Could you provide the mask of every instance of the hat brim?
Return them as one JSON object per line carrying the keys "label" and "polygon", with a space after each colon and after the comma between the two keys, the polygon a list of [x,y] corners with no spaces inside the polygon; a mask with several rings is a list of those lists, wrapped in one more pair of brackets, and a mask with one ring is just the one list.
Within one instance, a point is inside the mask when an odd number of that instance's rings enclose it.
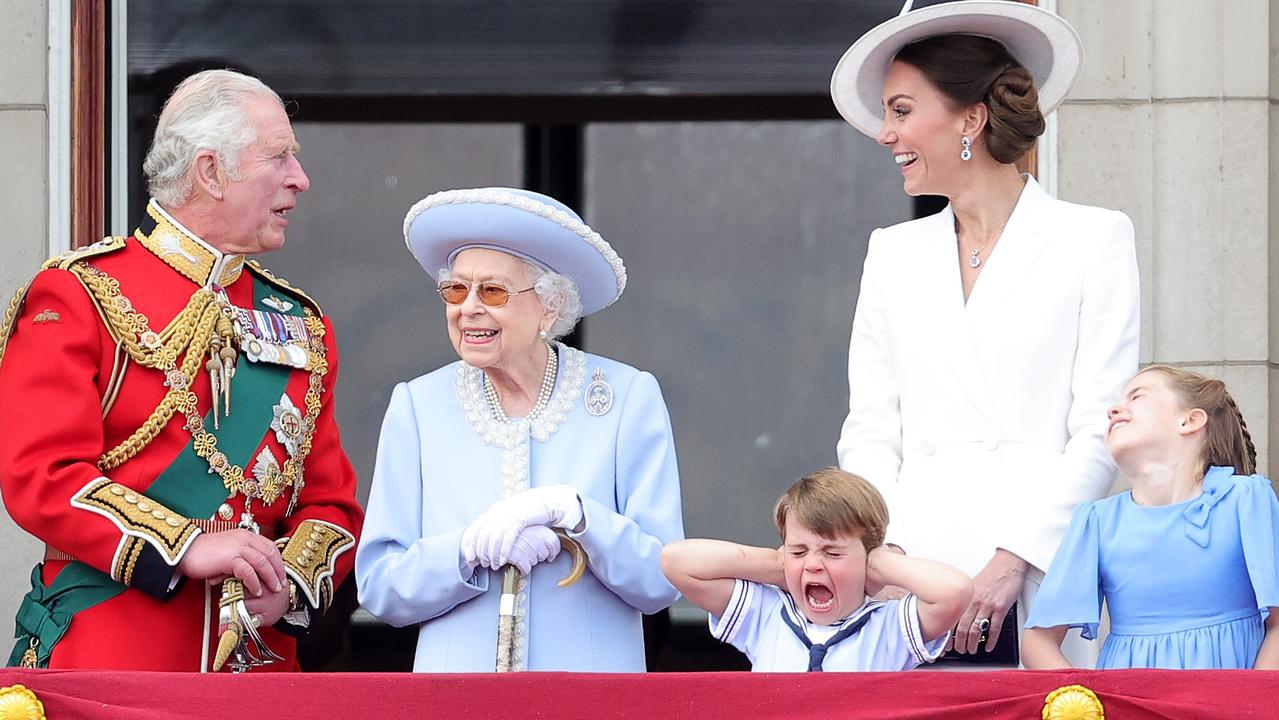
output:
{"label": "hat brim", "polygon": [[596,312],[616,301],[625,288],[626,274],[621,260],[608,244],[570,209],[552,198],[529,191],[511,188],[480,188],[436,193],[415,204],[406,217],[404,230],[407,247],[432,279],[440,269],[449,267],[460,252],[470,248],[484,248],[509,253],[572,279],[578,287],[584,316]]}
{"label": "hat brim", "polygon": [[863,133],[874,138],[883,120],[882,97],[884,80],[893,59],[904,46],[927,37],[958,33],[985,36],[1001,42],[1030,73],[1035,81],[1041,112],[1046,116],[1062,103],[1077,78],[1083,59],[1082,42],[1073,27],[1062,18],[1037,6],[1005,0],[963,0],[914,10],[891,19],[873,28],[855,42],[838,62],[832,76],[831,93],[835,105],[843,118]]}

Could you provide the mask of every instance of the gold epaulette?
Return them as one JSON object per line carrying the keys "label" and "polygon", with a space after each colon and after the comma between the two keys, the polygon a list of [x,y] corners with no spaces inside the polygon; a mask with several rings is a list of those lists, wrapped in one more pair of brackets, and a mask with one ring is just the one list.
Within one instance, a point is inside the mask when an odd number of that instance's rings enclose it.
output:
{"label": "gold epaulette", "polygon": [[103,306],[102,301],[86,278],[86,273],[93,272],[94,267],[81,264],[86,260],[120,250],[125,247],[126,238],[117,236],[106,238],[88,246],[63,253],[46,261],[42,269],[56,268],[71,272],[81,284],[96,308],[103,323],[111,336],[117,343],[121,341],[123,329],[113,322],[111,313]]}
{"label": "gold epaulette", "polygon": [[319,317],[323,317],[323,313],[317,302],[303,291],[284,280],[276,276],[254,259],[248,259],[246,263],[247,267],[266,282],[305,302]]}
{"label": "gold epaulette", "polygon": [[30,285],[30,283],[26,283],[19,288],[10,302],[0,323],[0,361],[2,361],[8,340]]}
{"label": "gold epaulette", "polygon": [[[68,269],[76,263],[88,258],[105,254],[125,248],[125,237],[107,237],[102,240],[85,247],[59,254],[47,260],[42,264],[41,269]],[[2,361],[7,343],[30,286],[29,282],[20,287],[12,298],[0,323],[0,359]]]}
{"label": "gold epaulette", "polygon": [[51,258],[42,265],[42,270],[54,268],[66,270],[74,264],[90,258],[114,252],[125,248],[126,238],[117,236],[108,236],[99,241],[87,246],[62,253]]}

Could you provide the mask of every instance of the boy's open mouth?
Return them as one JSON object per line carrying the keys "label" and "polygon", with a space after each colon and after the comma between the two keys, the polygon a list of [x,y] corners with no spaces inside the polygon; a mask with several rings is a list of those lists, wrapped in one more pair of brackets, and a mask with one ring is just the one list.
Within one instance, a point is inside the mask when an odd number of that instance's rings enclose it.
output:
{"label": "boy's open mouth", "polygon": [[832,608],[834,603],[834,595],[830,588],[820,583],[809,583],[805,585],[805,594],[807,603],[809,607],[816,611],[823,612]]}

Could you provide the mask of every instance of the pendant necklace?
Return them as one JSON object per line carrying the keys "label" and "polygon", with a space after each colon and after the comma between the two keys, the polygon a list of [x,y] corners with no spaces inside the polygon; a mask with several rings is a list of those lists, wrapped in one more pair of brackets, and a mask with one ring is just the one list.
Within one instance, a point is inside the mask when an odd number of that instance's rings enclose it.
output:
{"label": "pendant necklace", "polygon": [[[996,238],[1000,236],[1006,224],[1006,220],[1005,223],[1000,225],[994,233],[988,237],[980,247],[974,248],[969,250],[970,256],[968,263],[969,267],[975,269],[980,267],[982,263],[980,255],[991,243]],[[960,231],[957,215],[954,220],[955,228],[957,239]]]}

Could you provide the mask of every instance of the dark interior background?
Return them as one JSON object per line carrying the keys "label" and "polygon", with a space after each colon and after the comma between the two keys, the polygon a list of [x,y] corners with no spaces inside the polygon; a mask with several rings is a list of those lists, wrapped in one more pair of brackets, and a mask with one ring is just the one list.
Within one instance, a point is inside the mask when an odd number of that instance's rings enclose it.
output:
{"label": "dark interior background", "polygon": [[[363,0],[128,0],[128,106],[131,228],[148,198],[140,169],[162,103],[179,80],[200,69],[229,66],[259,76],[289,103],[312,187],[291,217],[288,246],[262,261],[315,296],[335,322],[343,354],[336,410],[366,497],[381,419],[392,386],[454,360],[432,284],[404,249],[401,222],[410,204],[437,189],[495,185],[520,186],[551,194],[573,207],[619,251],[632,280],[621,302],[582,323],[570,343],[654,372],[662,384],[677,438],[687,534],[764,544],[777,541],[768,514],[776,495],[801,474],[835,462],[834,445],[846,406],[846,347],[867,239],[872,229],[934,210],[936,200],[906,198],[889,154],[840,120],[828,97],[830,71],[855,38],[900,10],[900,0]],[[308,642],[305,662],[311,669],[408,670],[416,630],[388,628],[359,610],[349,582],[340,607]],[[741,655],[710,640],[701,611],[682,602],[648,623],[651,670],[736,669],[748,667]]]}

